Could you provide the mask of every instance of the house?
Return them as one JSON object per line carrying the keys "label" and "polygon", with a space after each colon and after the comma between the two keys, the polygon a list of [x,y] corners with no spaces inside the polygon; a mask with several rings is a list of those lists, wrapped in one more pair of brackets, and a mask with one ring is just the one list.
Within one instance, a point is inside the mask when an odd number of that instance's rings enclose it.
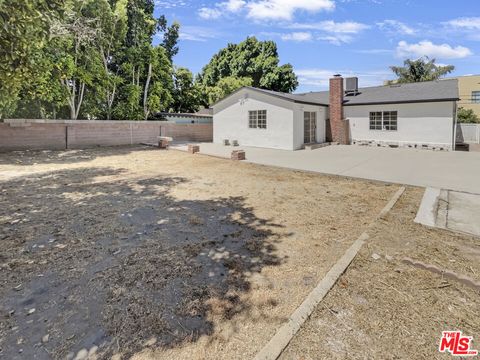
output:
{"label": "house", "polygon": [[213,137],[215,143],[221,143],[225,140],[236,140],[240,145],[289,150],[298,150],[310,144],[330,142],[379,146],[404,147],[412,147],[449,150],[454,148],[456,117],[456,103],[459,98],[457,80],[448,80],[363,88],[358,88],[358,79],[354,78],[343,79],[339,74],[330,79],[330,87],[328,91],[293,94],[282,93],[250,87],[242,88],[213,105]]}
{"label": "house", "polygon": [[457,78],[458,82],[460,100],[457,105],[466,109],[470,109],[474,111],[476,115],[480,118],[480,75],[472,75],[468,76],[461,76]]}

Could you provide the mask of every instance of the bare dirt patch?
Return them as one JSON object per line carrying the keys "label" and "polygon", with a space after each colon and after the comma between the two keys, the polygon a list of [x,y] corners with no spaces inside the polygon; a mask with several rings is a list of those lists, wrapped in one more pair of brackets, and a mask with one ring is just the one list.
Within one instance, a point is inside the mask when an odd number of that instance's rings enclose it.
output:
{"label": "bare dirt patch", "polygon": [[380,183],[317,175],[241,163],[172,151],[162,151],[137,147],[123,147],[64,152],[18,152],[0,155],[0,284],[0,357],[7,359],[22,358],[65,358],[90,352],[100,359],[112,356],[144,358],[251,358],[263,345],[383,207],[397,188]]}
{"label": "bare dirt patch", "polygon": [[423,189],[408,188],[395,207],[368,232],[371,237],[347,270],[295,337],[281,356],[281,359],[435,359],[451,358],[451,354],[439,354],[438,347],[442,331],[461,330],[466,335],[474,337],[473,348],[480,349],[480,293],[458,281],[406,264],[402,260],[406,257],[480,280],[480,242],[478,238],[442,230],[428,228],[413,222],[423,194]]}

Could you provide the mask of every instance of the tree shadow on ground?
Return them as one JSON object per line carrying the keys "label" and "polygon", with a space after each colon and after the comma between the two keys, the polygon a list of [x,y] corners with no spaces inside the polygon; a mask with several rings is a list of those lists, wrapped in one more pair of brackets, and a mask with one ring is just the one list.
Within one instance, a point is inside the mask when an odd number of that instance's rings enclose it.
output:
{"label": "tree shadow on ground", "polygon": [[22,150],[6,152],[0,152],[0,165],[11,165],[30,166],[36,164],[69,164],[94,160],[99,157],[127,155],[135,151],[144,150],[159,151],[159,149],[151,146],[137,145],[133,145],[129,146],[118,146],[100,147],[81,149],[51,150]]}
{"label": "tree shadow on ground", "polygon": [[242,197],[219,198],[207,200],[181,200],[171,195],[170,190],[179,184],[188,184],[188,180],[178,177],[132,178],[123,170],[108,168],[91,168],[59,171],[2,182],[0,220],[0,281],[2,285],[0,292],[0,353],[9,358],[61,358],[91,348],[104,358],[120,351],[125,357],[146,347],[174,347],[213,333],[215,325],[207,318],[211,310],[227,319],[248,310],[249,304],[241,301],[241,294],[250,291],[249,274],[262,271],[262,267],[278,265],[284,260],[275,255],[275,243],[288,235],[281,225],[257,217]]}

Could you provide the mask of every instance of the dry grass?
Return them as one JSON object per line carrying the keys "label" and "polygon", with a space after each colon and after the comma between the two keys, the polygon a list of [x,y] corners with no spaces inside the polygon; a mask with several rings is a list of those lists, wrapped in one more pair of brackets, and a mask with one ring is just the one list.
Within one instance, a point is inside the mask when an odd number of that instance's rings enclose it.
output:
{"label": "dry grass", "polygon": [[[404,264],[401,259],[408,257],[465,275],[480,280],[480,245],[477,238],[425,227],[413,222],[423,193],[421,189],[409,188],[384,221],[379,221],[369,233],[371,237],[349,268],[290,344],[281,358],[286,359],[421,359],[450,358],[449,354],[441,354],[437,351],[442,331],[459,329],[475,339],[474,348],[479,348],[478,341],[480,334],[480,293],[454,280],[447,280],[436,274]],[[373,253],[381,256],[377,261],[373,257]]]}
{"label": "dry grass", "polygon": [[[6,355],[18,354],[17,338],[26,338],[21,348],[25,357],[34,356],[43,335],[50,334],[50,341],[40,346],[58,359],[97,344],[99,356],[136,354],[135,358],[189,359],[194,358],[251,358],[263,345],[383,207],[397,187],[372,182],[318,175],[241,163],[172,151],[152,150],[138,147],[101,149],[70,152],[37,152],[0,155],[1,203],[0,264],[1,268],[0,311],[16,308],[16,314],[0,325],[0,345]],[[37,312],[25,317],[23,307],[36,306]],[[21,283],[22,291],[14,290]]]}

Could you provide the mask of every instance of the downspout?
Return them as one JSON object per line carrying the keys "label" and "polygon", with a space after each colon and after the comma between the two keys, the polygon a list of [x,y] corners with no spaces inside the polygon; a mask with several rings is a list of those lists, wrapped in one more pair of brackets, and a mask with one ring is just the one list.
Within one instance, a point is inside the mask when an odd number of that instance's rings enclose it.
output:
{"label": "downspout", "polygon": [[456,149],[456,135],[457,131],[458,113],[458,106],[456,101],[454,104],[454,122],[453,137],[452,142],[453,148],[452,146],[452,151],[455,151]]}

